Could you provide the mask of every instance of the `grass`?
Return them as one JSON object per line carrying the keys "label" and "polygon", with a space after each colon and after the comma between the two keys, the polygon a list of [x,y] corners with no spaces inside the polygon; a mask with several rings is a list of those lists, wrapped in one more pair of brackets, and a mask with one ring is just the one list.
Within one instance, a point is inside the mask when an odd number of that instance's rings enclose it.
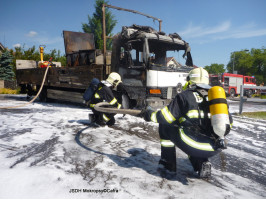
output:
{"label": "grass", "polygon": [[240,115],[251,118],[262,119],[266,120],[266,111],[263,111],[259,112],[244,112]]}
{"label": "grass", "polygon": [[20,90],[19,89],[15,90],[4,88],[0,88],[0,94],[19,94]]}

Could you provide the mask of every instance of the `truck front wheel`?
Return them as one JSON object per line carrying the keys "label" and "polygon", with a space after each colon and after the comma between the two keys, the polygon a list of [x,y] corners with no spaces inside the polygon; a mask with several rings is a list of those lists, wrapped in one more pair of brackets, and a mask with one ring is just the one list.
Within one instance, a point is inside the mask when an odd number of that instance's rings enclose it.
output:
{"label": "truck front wheel", "polygon": [[[43,102],[47,102],[48,98],[47,100],[47,88],[45,87],[44,86],[39,96],[40,101]],[[38,88],[39,91],[40,87],[40,85]]]}
{"label": "truck front wheel", "polygon": [[253,94],[253,91],[251,90],[247,90],[246,94],[248,98],[251,98]]}
{"label": "truck front wheel", "polygon": [[233,98],[235,97],[235,91],[236,90],[232,89],[230,91],[230,97]]}
{"label": "truck front wheel", "polygon": [[27,93],[26,84],[21,84],[20,87],[20,93],[22,94],[26,94]]}

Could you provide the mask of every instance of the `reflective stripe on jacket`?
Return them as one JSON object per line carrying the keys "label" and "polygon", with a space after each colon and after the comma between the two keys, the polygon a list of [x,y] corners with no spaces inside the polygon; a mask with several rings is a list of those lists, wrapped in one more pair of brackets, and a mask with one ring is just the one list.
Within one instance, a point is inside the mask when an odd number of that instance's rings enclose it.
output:
{"label": "reflective stripe on jacket", "polygon": [[[201,130],[208,136],[213,135],[214,133],[211,124],[209,106],[207,102],[207,99],[203,100],[199,93],[194,89],[189,89],[185,91],[176,95],[176,97],[172,100],[168,106],[166,106],[160,110],[149,113],[150,120],[156,123],[164,124],[169,125],[177,125],[180,127],[184,126],[185,127],[196,127],[195,131]],[[232,124],[232,119],[230,115],[230,120]]]}
{"label": "reflective stripe on jacket", "polygon": [[94,108],[95,105],[100,102],[104,102],[104,101],[108,102],[115,107],[120,108],[121,106],[121,104],[119,104],[116,98],[115,98],[111,89],[102,83],[101,82],[99,87],[92,98],[90,102],[90,107],[93,108]]}

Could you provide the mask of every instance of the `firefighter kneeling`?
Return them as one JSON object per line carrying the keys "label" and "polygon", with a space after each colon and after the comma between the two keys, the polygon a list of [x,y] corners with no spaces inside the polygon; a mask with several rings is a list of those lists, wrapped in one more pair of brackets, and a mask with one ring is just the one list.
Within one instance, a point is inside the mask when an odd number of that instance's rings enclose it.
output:
{"label": "firefighter kneeling", "polygon": [[[215,155],[225,148],[224,136],[228,134],[230,130],[230,124],[232,124],[232,118],[228,111],[228,105],[227,105],[223,88],[211,88],[209,85],[209,74],[204,68],[197,68],[190,71],[188,75],[186,84],[183,92],[176,95],[169,105],[160,110],[156,111],[149,109],[144,109],[139,116],[144,118],[147,121],[151,121],[159,123],[159,131],[161,147],[161,158],[159,162],[163,167],[172,172],[176,172],[176,156],[175,145],[188,155],[195,172],[198,172],[200,178],[208,178],[211,174],[211,164],[207,159]],[[209,92],[209,101],[208,101],[208,90]]]}
{"label": "firefighter kneeling", "polygon": [[106,125],[111,126],[115,124],[115,121],[114,114],[105,113],[99,112],[94,109],[94,107],[97,103],[105,101],[110,103],[109,104],[112,106],[119,109],[121,106],[118,101],[114,96],[112,89],[116,89],[120,83],[120,86],[122,83],[120,75],[118,73],[112,72],[108,77],[107,79],[97,84],[97,87],[91,98],[89,102],[89,106],[93,112],[93,115],[90,116],[91,119],[90,119],[92,123],[95,123],[99,125]]}

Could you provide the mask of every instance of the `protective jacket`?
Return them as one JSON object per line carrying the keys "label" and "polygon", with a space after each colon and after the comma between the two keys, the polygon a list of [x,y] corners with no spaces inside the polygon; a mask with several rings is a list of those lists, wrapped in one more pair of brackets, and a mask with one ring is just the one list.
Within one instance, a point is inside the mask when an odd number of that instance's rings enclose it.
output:
{"label": "protective jacket", "polygon": [[[170,104],[162,109],[157,111],[152,111],[150,110],[146,112],[145,119],[148,121],[152,121],[160,124],[159,133],[161,129],[164,134],[164,138],[161,138],[161,145],[164,147],[172,147],[177,146],[183,151],[189,155],[201,158],[206,158],[210,157],[214,155],[220,151],[219,146],[216,142],[216,137],[213,131],[211,124],[209,106],[207,99],[208,90],[200,88],[195,86],[179,94],[177,94],[174,100],[172,100]],[[232,123],[232,119],[230,116],[230,123]]]}
{"label": "protective jacket", "polygon": [[97,103],[102,102],[110,102],[108,103],[116,108],[120,108],[121,107],[121,103],[120,105],[117,100],[114,96],[111,89],[106,85],[102,82],[100,82],[98,87],[96,91],[91,99],[90,103],[90,107],[95,115],[101,115],[102,119],[106,122],[108,122],[112,117],[113,119],[114,114],[102,113],[99,112],[94,109],[94,107]]}

